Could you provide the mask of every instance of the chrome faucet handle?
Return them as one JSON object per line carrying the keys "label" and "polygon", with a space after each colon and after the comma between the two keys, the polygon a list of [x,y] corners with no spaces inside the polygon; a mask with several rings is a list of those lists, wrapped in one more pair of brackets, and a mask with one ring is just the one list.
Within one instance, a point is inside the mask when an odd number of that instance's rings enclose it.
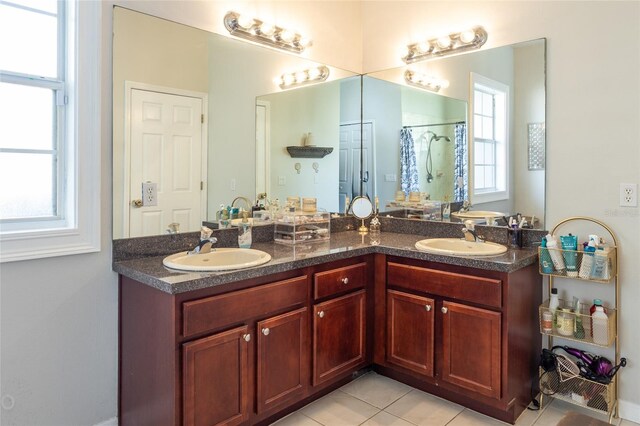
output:
{"label": "chrome faucet handle", "polygon": [[475,229],[475,223],[473,220],[469,219],[468,219],[463,222],[466,228],[470,231],[474,231]]}
{"label": "chrome faucet handle", "polygon": [[167,229],[167,233],[171,234],[175,234],[179,233],[180,224],[176,222],[174,222],[169,224]]}

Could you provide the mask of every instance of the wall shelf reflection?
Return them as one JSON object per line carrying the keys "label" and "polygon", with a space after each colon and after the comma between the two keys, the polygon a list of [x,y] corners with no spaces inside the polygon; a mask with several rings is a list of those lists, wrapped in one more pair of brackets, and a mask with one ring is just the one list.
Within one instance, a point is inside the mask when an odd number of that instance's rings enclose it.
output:
{"label": "wall shelf reflection", "polygon": [[299,146],[288,146],[286,148],[289,154],[293,158],[322,158],[329,154],[333,151],[333,147],[321,147]]}

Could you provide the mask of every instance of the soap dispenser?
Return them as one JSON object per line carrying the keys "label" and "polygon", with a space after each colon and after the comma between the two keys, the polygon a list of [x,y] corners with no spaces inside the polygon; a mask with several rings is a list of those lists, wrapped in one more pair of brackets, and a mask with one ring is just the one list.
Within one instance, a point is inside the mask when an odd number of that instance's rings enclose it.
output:
{"label": "soap dispenser", "polygon": [[238,226],[238,246],[241,248],[250,248],[252,243],[252,228],[251,223],[248,219],[248,212],[243,210],[242,215],[242,219]]}

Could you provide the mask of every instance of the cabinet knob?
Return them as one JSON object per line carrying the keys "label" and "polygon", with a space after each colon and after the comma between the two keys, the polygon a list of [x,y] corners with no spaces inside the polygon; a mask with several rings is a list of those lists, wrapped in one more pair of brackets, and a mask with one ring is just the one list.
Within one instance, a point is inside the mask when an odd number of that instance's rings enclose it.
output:
{"label": "cabinet knob", "polygon": [[266,336],[268,336],[270,332],[270,329],[268,328],[263,328],[262,330],[262,334]]}
{"label": "cabinet knob", "polygon": [[251,335],[249,334],[245,334],[241,337],[247,342],[249,342],[251,339]]}
{"label": "cabinet knob", "polygon": [[428,304],[424,306],[426,307],[425,308],[427,312],[430,312],[432,308],[432,306]]}
{"label": "cabinet knob", "polygon": [[346,277],[344,278],[343,279],[342,277],[341,282],[346,285],[347,284],[349,283],[349,279]]}
{"label": "cabinet knob", "polygon": [[320,311],[316,314],[321,318],[323,318],[325,315],[324,311]]}
{"label": "cabinet knob", "polygon": [[448,312],[448,308],[444,307],[442,307],[441,310],[442,313],[445,314]]}

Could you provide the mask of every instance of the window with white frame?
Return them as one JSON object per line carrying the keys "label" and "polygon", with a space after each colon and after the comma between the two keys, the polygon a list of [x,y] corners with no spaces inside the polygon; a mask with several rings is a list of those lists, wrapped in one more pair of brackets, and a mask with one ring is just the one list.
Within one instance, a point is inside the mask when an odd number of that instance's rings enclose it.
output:
{"label": "window with white frame", "polygon": [[73,0],[0,0],[0,124],[0,261],[12,261],[95,251],[99,249],[99,204],[100,171],[99,105],[98,54],[100,46],[99,28],[100,2],[80,2]]}
{"label": "window with white frame", "polygon": [[509,143],[508,121],[509,87],[501,83],[476,74],[472,74],[473,92],[472,98],[473,114],[473,196],[474,203],[480,203],[508,199],[508,173],[507,160]]}

